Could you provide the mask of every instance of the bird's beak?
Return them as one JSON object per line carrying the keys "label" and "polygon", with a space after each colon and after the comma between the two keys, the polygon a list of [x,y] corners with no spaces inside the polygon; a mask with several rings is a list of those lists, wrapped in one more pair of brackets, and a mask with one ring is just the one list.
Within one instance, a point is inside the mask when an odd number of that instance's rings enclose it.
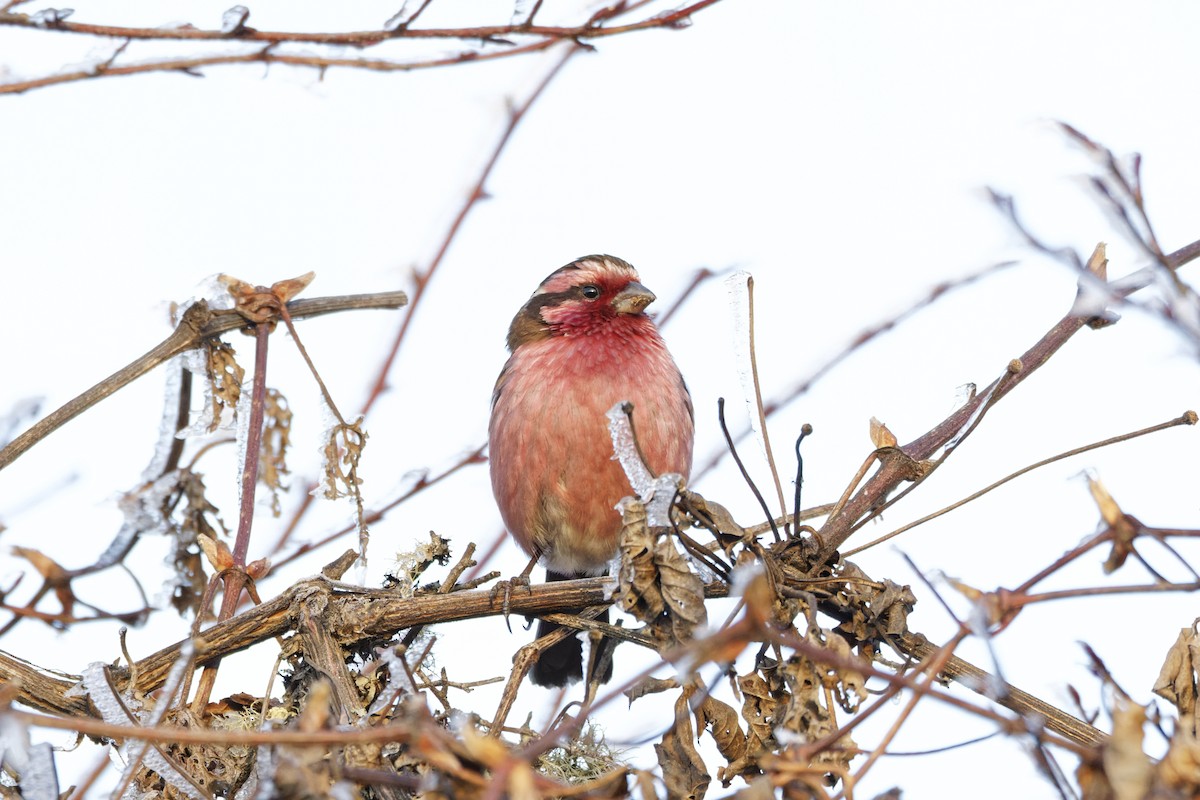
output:
{"label": "bird's beak", "polygon": [[649,289],[637,282],[631,282],[611,300],[611,304],[616,311],[621,314],[635,314],[640,313],[657,298]]}

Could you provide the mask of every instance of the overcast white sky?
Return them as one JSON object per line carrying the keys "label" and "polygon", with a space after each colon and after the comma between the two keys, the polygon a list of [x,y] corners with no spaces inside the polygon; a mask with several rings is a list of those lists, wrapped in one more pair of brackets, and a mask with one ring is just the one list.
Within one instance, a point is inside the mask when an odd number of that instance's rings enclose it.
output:
{"label": "overcast white sky", "polygon": [[[833,501],[870,449],[867,420],[876,415],[908,442],[948,414],[963,383],[987,384],[1070,308],[1075,278],[1062,266],[1029,251],[987,202],[985,186],[1015,195],[1024,219],[1048,242],[1086,252],[1106,240],[1115,276],[1145,263],[1100,210],[1080,179],[1092,166],[1050,123],[1063,119],[1121,153],[1142,152],[1147,198],[1160,239],[1169,250],[1198,238],[1195,80],[1200,9],[1189,3],[828,4],[723,0],[680,32],[650,31],[604,41],[566,67],[522,124],[419,309],[387,394],[371,415],[364,471],[369,501],[387,501],[415,469],[440,470],[484,440],[491,385],[505,357],[503,338],[510,317],[546,274],[583,253],[610,252],[634,263],[665,309],[699,267],[752,271],[757,285],[759,364],[769,398],[796,384],[868,328],[927,295],[934,285],[1002,261],[1018,261],[866,346],[770,423],[782,464],[802,421],[817,429],[806,449],[808,503]],[[550,55],[404,74],[227,67],[208,69],[202,79],[166,74],[88,81],[0,99],[0,252],[3,256],[1,409],[36,394],[52,409],[164,337],[167,302],[188,298],[205,276],[222,271],[261,284],[315,270],[308,297],[410,287],[409,271],[428,262],[504,125],[506,103],[526,96],[555,57]],[[1154,318],[1130,308],[1116,327],[1080,334],[1038,375],[1005,400],[937,477],[865,534],[884,533],[1043,456],[1173,417],[1200,404],[1195,352]],[[1017,584],[1094,530],[1097,516],[1079,472],[1092,467],[1126,509],[1153,525],[1196,525],[1194,430],[1178,430],[1052,466],[894,543],[921,565],[985,588]],[[153,450],[163,385],[159,372],[53,435],[0,477],[4,542],[40,547],[72,567],[92,561],[119,526],[116,494],[135,485]],[[1031,610],[993,646],[1008,679],[1060,705],[1071,682],[1094,707],[1100,700],[1077,640],[1089,641],[1138,700],[1146,701],[1168,645],[1197,615],[1194,598],[1176,595],[1147,600],[1073,601]],[[864,798],[898,783],[915,796],[938,797],[970,780],[975,798],[1056,796],[1012,740],[919,759],[884,759],[858,790]],[[721,281],[707,283],[664,331],[696,399],[698,463],[719,447],[715,398],[739,396]],[[434,529],[456,542],[490,543],[500,527],[481,466],[402,507],[373,528],[371,583],[378,581],[394,553]],[[369,312],[302,323],[301,334],[346,413],[359,405],[401,314]],[[103,58],[112,47],[80,37],[0,29],[0,82]],[[270,375],[296,408],[295,473],[312,475],[322,424],[314,389],[279,336]],[[396,10],[380,2],[346,11],[324,3],[251,4],[253,26],[339,30],[377,27]],[[68,672],[117,655],[115,631],[94,626],[95,653],[64,652],[65,639],[25,624],[0,647]],[[154,25],[183,20],[215,28],[225,4],[131,4],[121,9],[77,3],[76,21]],[[988,731],[981,721],[925,707],[893,745],[902,751],[941,747]],[[443,631],[447,665],[458,643],[486,638],[497,662],[462,680],[500,674],[527,634],[488,620]],[[724,467],[695,486],[749,523],[757,513],[745,487]],[[890,545],[855,559],[873,576],[918,583]],[[938,641],[953,628],[924,588],[911,625]],[[131,633],[135,657],[181,637],[183,622]],[[343,505],[315,512],[298,536],[315,539],[349,516]],[[645,715],[610,714],[610,736],[620,741],[646,735]],[[214,491],[232,492],[231,452],[205,462]],[[1106,580],[1092,561],[1059,585],[1145,581],[1135,572]],[[457,10],[479,22],[507,21],[508,4],[478,2]],[[262,589],[272,595],[339,552],[332,547]],[[251,553],[259,556],[275,538],[278,524],[263,517]],[[144,544],[143,576],[161,572],[160,552]],[[463,701],[489,716],[496,698],[482,690]],[[509,546],[497,568],[518,571],[523,558]],[[969,645],[962,654],[992,667],[987,650]],[[528,691],[524,701],[543,718],[545,696]],[[12,576],[23,566],[5,552],[0,572]],[[66,472],[79,479],[40,503]],[[234,339],[248,366],[251,343]]]}

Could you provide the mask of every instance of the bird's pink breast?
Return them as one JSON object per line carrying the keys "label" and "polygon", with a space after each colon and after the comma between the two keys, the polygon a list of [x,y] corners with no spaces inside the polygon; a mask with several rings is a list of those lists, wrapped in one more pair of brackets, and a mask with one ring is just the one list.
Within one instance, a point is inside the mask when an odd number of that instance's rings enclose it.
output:
{"label": "bird's pink breast", "polygon": [[528,553],[541,553],[547,566],[561,572],[599,572],[614,555],[621,519],[613,506],[632,491],[620,466],[614,459],[605,414],[616,402],[632,401],[635,432],[648,466],[654,473],[675,472],[687,476],[691,465],[693,430],[689,401],[680,374],[650,320],[639,319],[646,326],[584,336],[554,336],[522,345],[510,360],[500,384],[490,428],[490,453],[493,488],[507,528]]}

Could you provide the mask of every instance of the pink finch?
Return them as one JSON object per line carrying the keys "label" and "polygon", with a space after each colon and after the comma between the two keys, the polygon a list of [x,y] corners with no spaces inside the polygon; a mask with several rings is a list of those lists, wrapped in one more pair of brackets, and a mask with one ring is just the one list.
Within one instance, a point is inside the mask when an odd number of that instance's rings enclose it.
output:
{"label": "pink finch", "polygon": [[[671,472],[689,475],[693,444],[693,411],[687,387],[652,320],[643,311],[656,297],[639,282],[633,266],[610,255],[593,255],[576,260],[550,275],[511,321],[507,342],[511,355],[500,374],[494,390],[489,435],[490,468],[493,491],[507,529],[525,551],[545,564],[549,581],[603,574],[616,552],[621,518],[614,505],[634,492],[614,456],[605,413],[618,401],[632,402],[634,429],[647,466],[656,474]],[[561,687],[582,677],[582,644],[575,635],[544,652],[531,672],[534,684]],[[611,678],[611,660],[604,659],[598,680]],[[559,627],[540,621],[537,634],[539,638]]]}

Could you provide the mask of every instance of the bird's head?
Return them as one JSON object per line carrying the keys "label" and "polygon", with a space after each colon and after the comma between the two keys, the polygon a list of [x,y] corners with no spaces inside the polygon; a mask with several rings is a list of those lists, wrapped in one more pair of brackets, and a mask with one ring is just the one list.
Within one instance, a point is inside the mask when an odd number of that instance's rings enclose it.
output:
{"label": "bird's head", "polygon": [[514,318],[508,334],[508,346],[511,351],[524,343],[559,335],[586,335],[608,330],[616,330],[633,318],[650,324],[643,311],[655,299],[655,295],[640,283],[636,270],[626,262],[610,255],[591,255],[576,260],[548,276]]}

